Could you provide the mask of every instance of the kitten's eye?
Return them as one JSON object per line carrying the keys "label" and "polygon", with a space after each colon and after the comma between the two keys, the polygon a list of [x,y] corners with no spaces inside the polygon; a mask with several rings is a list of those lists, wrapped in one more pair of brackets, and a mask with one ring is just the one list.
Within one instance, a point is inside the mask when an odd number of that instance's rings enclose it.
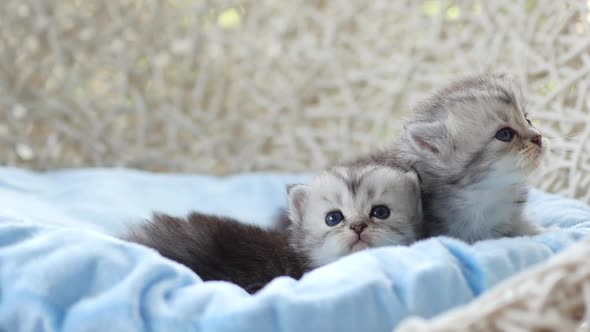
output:
{"label": "kitten's eye", "polygon": [[332,211],[328,213],[327,214],[325,218],[325,222],[328,226],[332,227],[338,224],[342,221],[344,220],[344,218],[343,214],[339,211]]}
{"label": "kitten's eye", "polygon": [[525,119],[529,125],[530,126],[532,126],[532,123],[528,117],[525,117]]}
{"label": "kitten's eye", "polygon": [[390,209],[387,207],[383,205],[377,205],[379,206],[375,206],[371,209],[370,216],[381,220],[386,219],[390,216]]}
{"label": "kitten's eye", "polygon": [[515,133],[513,129],[507,127],[501,129],[495,134],[495,138],[499,140],[504,142],[508,142],[512,141],[515,135]]}

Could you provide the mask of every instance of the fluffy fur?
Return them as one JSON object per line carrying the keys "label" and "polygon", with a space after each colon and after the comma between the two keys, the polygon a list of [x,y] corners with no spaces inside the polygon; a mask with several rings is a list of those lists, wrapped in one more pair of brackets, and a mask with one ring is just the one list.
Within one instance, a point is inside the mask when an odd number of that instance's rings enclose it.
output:
{"label": "fluffy fur", "polygon": [[[309,258],[311,266],[316,267],[329,263],[343,256],[365,248],[392,245],[406,245],[415,241],[420,233],[422,215],[419,180],[415,172],[394,167],[389,167],[367,164],[369,165],[350,165],[346,167],[335,167],[320,174],[308,185],[296,185],[289,188],[289,208],[291,224],[288,229],[291,246]],[[344,221],[334,226],[328,226],[325,221],[326,215],[332,211],[340,211],[344,216]],[[377,219],[370,215],[372,208],[381,205],[387,206],[392,213],[385,219]],[[359,234],[353,230],[354,226],[360,224],[367,227]]]}
{"label": "fluffy fur", "polygon": [[[405,164],[413,166],[421,175],[426,236],[446,235],[462,239],[469,242],[506,236],[535,235],[542,229],[527,219],[523,208],[527,200],[527,175],[539,164],[543,150],[541,133],[527,121],[526,102],[519,86],[514,79],[502,74],[497,74],[466,79],[441,91],[417,107],[414,113],[405,125],[402,140],[398,145],[399,150],[394,152]],[[516,132],[515,138],[508,143],[495,138],[497,131],[508,126]]]}
{"label": "fluffy fur", "polygon": [[306,269],[306,259],[290,247],[287,236],[284,232],[273,231],[242,223],[233,219],[192,212],[186,219],[156,213],[149,222],[130,229],[126,239],[155,249],[163,256],[178,262],[192,269],[204,280],[220,280],[234,283],[253,294],[273,279],[280,276],[289,276],[297,279],[301,277]]}

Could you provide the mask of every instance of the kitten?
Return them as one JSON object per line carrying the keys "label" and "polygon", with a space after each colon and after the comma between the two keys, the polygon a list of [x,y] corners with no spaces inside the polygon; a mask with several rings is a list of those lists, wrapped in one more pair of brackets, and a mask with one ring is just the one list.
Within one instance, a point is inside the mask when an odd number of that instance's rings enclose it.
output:
{"label": "kitten", "polygon": [[425,227],[426,236],[449,235],[469,242],[506,236],[534,235],[540,232],[542,228],[528,220],[524,214],[524,206],[527,201],[527,175],[539,165],[544,148],[541,134],[529,121],[526,109],[526,101],[521,89],[515,80],[503,74],[497,74],[469,78],[450,86],[419,105],[405,125],[403,135],[397,151],[393,151],[402,162],[413,166],[421,177]]}
{"label": "kitten", "polygon": [[361,165],[353,167],[334,167],[315,176],[309,184],[297,184],[288,187],[290,224],[287,232],[265,229],[257,226],[244,224],[234,219],[194,213],[184,219],[158,214],[148,223],[131,228],[125,239],[154,248],[164,256],[185,265],[193,270],[204,280],[223,280],[233,282],[252,294],[276,277],[289,276],[298,279],[307,271],[326,264],[351,253],[371,247],[391,245],[409,244],[417,239],[422,217],[419,182],[415,172],[385,166]]}
{"label": "kitten", "polygon": [[311,267],[317,267],[333,261],[342,256],[371,247],[394,245],[407,245],[415,241],[421,232],[422,212],[420,193],[420,185],[417,175],[414,171],[395,167],[366,164],[335,167],[320,174],[308,185],[296,185],[289,187],[289,215],[291,222],[287,229],[292,247],[306,256],[309,260]]}

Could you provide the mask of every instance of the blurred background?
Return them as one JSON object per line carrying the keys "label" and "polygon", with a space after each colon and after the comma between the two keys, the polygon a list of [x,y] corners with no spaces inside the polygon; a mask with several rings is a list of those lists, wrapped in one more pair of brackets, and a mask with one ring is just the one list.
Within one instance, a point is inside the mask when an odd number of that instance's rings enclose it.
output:
{"label": "blurred background", "polygon": [[402,120],[416,102],[449,82],[463,76],[488,71],[506,71],[518,76],[527,87],[531,117],[547,137],[554,138],[553,151],[533,180],[537,187],[590,201],[590,0],[419,1],[259,0],[254,1],[154,0],[85,1],[81,0],[25,0],[0,2],[0,163],[38,170],[77,167],[129,167],[162,172],[194,172],[218,174],[257,171],[309,172],[390,144],[398,136]]}

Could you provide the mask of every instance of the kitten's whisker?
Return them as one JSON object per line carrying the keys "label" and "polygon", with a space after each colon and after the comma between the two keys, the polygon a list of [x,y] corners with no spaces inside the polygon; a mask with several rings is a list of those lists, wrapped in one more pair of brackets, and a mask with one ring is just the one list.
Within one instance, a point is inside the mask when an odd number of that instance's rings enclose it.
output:
{"label": "kitten's whisker", "polygon": [[548,152],[553,153],[572,153],[576,150],[574,148],[566,147],[563,146],[559,147],[550,147],[552,148],[548,149]]}
{"label": "kitten's whisker", "polygon": [[573,141],[579,137],[580,135],[581,137],[581,133],[571,133],[569,134],[564,136],[560,136],[554,137],[546,136],[543,138],[554,142],[569,142]]}
{"label": "kitten's whisker", "polygon": [[571,139],[560,138],[554,139],[556,138],[546,138],[546,147],[547,152],[551,153],[555,153],[568,152],[575,151],[578,147],[579,143]]}
{"label": "kitten's whisker", "polygon": [[580,137],[583,134],[579,132],[574,132],[576,133],[571,133],[564,136],[558,138],[562,138],[568,140],[569,140]]}

